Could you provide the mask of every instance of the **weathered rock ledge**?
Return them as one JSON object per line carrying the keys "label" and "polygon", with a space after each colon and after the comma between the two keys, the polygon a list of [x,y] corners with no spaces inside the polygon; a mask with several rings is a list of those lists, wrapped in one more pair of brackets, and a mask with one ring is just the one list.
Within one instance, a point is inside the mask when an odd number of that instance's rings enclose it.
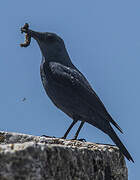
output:
{"label": "weathered rock ledge", "polygon": [[0,132],[0,180],[127,180],[127,169],[124,158],[119,151],[117,147],[108,145],[101,145],[87,142],[83,142],[72,140],[65,140],[57,138],[48,138],[35,136],[16,133]]}

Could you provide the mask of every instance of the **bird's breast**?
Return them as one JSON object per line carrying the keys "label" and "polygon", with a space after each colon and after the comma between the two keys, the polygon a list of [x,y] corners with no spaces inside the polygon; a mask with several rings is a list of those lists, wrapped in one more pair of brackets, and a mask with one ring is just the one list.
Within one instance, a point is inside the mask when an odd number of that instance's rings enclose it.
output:
{"label": "bird's breast", "polygon": [[[57,104],[57,92],[56,88],[57,89],[53,84],[53,80],[51,76],[51,71],[50,73],[49,66],[48,68],[45,64],[44,66],[45,60],[42,60],[40,67],[40,73],[43,86],[47,94],[50,98],[55,104],[56,106]],[[44,69],[45,67],[45,71]]]}
{"label": "bird's breast", "polygon": [[46,91],[48,81],[43,68],[44,61],[42,61],[40,67],[40,73],[42,82],[45,89]]}

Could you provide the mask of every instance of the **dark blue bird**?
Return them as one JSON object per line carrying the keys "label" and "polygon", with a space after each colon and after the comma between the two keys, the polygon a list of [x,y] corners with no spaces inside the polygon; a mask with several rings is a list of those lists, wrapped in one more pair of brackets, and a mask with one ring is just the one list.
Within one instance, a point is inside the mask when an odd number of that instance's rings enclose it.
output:
{"label": "dark blue bird", "polygon": [[82,121],[74,137],[76,139],[81,129],[85,122],[86,122],[96,127],[108,135],[119,148],[126,158],[134,162],[131,156],[127,150],[118,137],[110,124],[113,124],[122,134],[122,131],[118,124],[114,121],[97,95],[82,73],[73,65],[67,51],[63,40],[56,34],[47,32],[45,33],[36,32],[29,29],[27,24],[20,30],[26,33],[26,42],[21,46],[27,47],[30,43],[31,37],[35,39],[39,46],[42,53],[42,60],[40,68],[40,72],[43,85],[46,92],[49,97],[56,106],[74,120],[62,138],[66,138],[71,129],[77,121]]}

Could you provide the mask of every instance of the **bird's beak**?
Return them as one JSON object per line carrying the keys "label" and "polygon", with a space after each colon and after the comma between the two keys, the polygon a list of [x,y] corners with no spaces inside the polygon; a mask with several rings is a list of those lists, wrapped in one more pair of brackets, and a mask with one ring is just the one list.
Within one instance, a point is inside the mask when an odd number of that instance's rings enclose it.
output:
{"label": "bird's beak", "polygon": [[44,33],[34,31],[30,29],[29,30],[29,26],[26,22],[25,24],[21,29],[21,33],[25,33],[25,42],[19,45],[22,47],[28,47],[30,45],[31,39],[32,38],[34,38],[37,42],[41,50],[42,54],[45,54],[44,49],[47,49],[45,48],[47,47],[44,48],[44,43],[41,42],[43,42],[45,38]]}
{"label": "bird's beak", "polygon": [[38,41],[42,39],[43,37],[43,33],[37,32],[30,29],[27,29],[29,28],[25,26],[21,28],[21,33],[24,33],[29,34],[27,35],[33,38]]}
{"label": "bird's beak", "polygon": [[37,41],[42,39],[42,33],[30,30],[30,29],[27,30],[22,32],[24,32],[28,34],[28,35],[36,40],[37,40]]}

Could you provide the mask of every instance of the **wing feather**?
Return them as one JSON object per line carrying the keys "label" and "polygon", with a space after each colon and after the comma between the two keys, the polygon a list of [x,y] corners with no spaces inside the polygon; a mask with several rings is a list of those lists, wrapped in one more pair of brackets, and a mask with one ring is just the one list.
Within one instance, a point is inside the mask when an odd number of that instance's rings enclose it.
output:
{"label": "wing feather", "polygon": [[121,133],[123,133],[122,130],[116,122],[115,122],[107,111],[104,105],[100,99],[90,85],[87,80],[77,69],[72,69],[74,68],[67,67],[58,63],[51,62],[50,65],[49,64],[51,70],[54,81],[62,85],[63,86],[68,86],[72,89],[74,93],[77,93],[77,96],[81,96],[82,100],[83,99],[90,105],[94,112],[96,112],[98,116],[99,116],[103,119],[105,119],[112,123]]}

